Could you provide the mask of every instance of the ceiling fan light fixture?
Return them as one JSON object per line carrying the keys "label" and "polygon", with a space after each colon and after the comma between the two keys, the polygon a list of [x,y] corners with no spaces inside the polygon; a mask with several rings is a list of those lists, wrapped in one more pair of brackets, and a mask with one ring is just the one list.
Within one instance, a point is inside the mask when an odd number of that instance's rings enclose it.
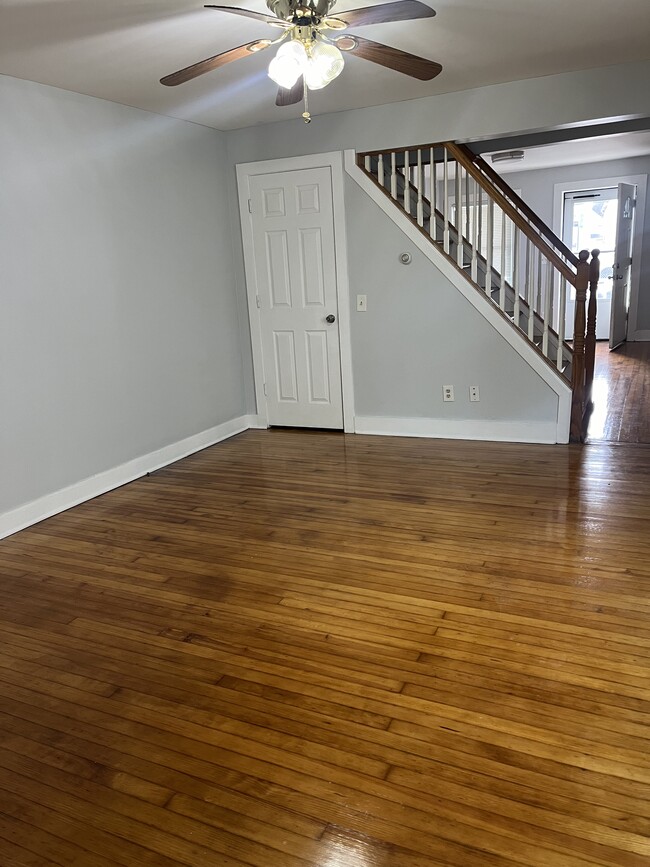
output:
{"label": "ceiling fan light fixture", "polygon": [[322,89],[332,81],[342,72],[344,65],[344,60],[338,48],[331,44],[319,41],[313,44],[308,54],[308,58],[304,71],[305,83],[310,90]]}
{"label": "ceiling fan light fixture", "polygon": [[301,42],[294,40],[286,44],[282,45],[269,65],[268,72],[270,78],[280,87],[287,89],[291,89],[302,74],[307,62],[307,55],[304,47]]}

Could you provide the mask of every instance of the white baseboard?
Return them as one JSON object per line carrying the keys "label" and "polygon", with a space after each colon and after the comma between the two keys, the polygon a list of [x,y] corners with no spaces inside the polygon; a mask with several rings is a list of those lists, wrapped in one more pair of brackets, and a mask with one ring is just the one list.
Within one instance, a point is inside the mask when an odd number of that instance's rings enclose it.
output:
{"label": "white baseboard", "polygon": [[0,515],[0,540],[38,522],[141,477],[147,473],[161,468],[252,427],[248,421],[256,416],[241,416],[103,472],[82,480],[56,492],[47,495]]}
{"label": "white baseboard", "polygon": [[650,341],[650,330],[636,330],[631,337],[631,341],[635,342]]}
{"label": "white baseboard", "polygon": [[381,417],[376,416],[362,417],[356,416],[355,421],[355,429],[357,434],[473,440],[530,443],[555,444],[557,440],[557,423],[544,421],[534,422],[493,420],[454,420],[427,418]]}

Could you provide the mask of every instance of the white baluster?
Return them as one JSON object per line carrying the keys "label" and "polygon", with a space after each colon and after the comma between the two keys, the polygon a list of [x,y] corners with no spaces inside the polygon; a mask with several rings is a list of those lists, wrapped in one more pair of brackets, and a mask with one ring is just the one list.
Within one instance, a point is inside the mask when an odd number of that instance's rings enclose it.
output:
{"label": "white baluster", "polygon": [[501,259],[500,266],[500,281],[499,304],[501,311],[505,310],[506,280],[506,214],[504,210],[501,210],[501,242],[500,255]]}
{"label": "white baluster", "polygon": [[449,212],[449,177],[448,154],[447,149],[444,147],[443,170],[443,248],[445,253],[449,254],[450,250]]}
{"label": "white baluster", "polygon": [[493,256],[493,247],[494,241],[493,222],[494,216],[493,212],[494,204],[488,192],[487,197],[487,238],[486,261],[486,281],[485,290],[489,297],[492,298],[492,278]]}
{"label": "white baluster", "polygon": [[396,153],[392,151],[391,156],[391,197],[396,200],[397,198],[397,182],[396,159]]}
{"label": "white baluster", "polygon": [[419,148],[417,151],[417,208],[416,213],[418,226],[422,227],[424,223],[423,198],[423,187],[424,183],[422,163],[422,153]]}
{"label": "white baluster", "polygon": [[430,164],[429,168],[430,188],[430,193],[429,198],[431,211],[429,233],[432,240],[436,242],[437,236],[437,221],[436,216],[437,188],[437,177],[435,160],[434,155],[434,149],[430,147]]}
{"label": "white baluster", "polygon": [[471,274],[472,281],[478,284],[478,249],[479,227],[479,214],[480,208],[479,204],[480,198],[480,187],[475,180],[473,184],[474,193],[472,201],[472,251]]}
{"label": "white baluster", "polygon": [[365,168],[366,172],[371,173],[371,157],[368,155],[366,155],[364,161]]}
{"label": "white baluster", "polygon": [[564,365],[563,346],[565,335],[565,325],[567,281],[563,275],[560,275],[559,307],[558,314],[558,343],[556,361],[557,368],[561,371]]}
{"label": "white baluster", "polygon": [[462,177],[463,167],[456,161],[455,166],[456,179],[455,188],[456,216],[457,244],[456,257],[458,266],[462,269],[464,262],[463,226],[462,211],[462,204],[463,188]]}
{"label": "white baluster", "polygon": [[470,177],[469,173],[465,168],[465,208],[466,218],[465,223],[466,227],[465,232],[465,237],[471,242],[471,225],[470,202]]}
{"label": "white baluster", "polygon": [[519,329],[520,325],[520,286],[519,263],[519,254],[520,230],[516,225],[514,231],[513,265],[512,272],[513,274],[512,283],[514,294],[514,304],[513,317],[514,323]]}
{"label": "white baluster", "polygon": [[543,317],[543,294],[544,296],[542,277],[542,257],[541,250],[538,249],[537,264],[537,294],[536,311],[540,317]]}
{"label": "white baluster", "polygon": [[534,339],[534,254],[531,248],[531,242],[527,238],[526,243],[525,266],[526,300],[528,307],[528,314],[527,329],[528,337],[531,343]]}
{"label": "white baluster", "polygon": [[410,205],[411,201],[410,176],[410,166],[409,161],[410,157],[408,149],[404,153],[404,171],[405,183],[403,197],[403,207],[406,213],[410,215],[411,211]]}
{"label": "white baluster", "polygon": [[378,157],[378,181],[380,186],[384,187],[384,158],[382,153]]}
{"label": "white baluster", "polygon": [[548,328],[550,319],[551,299],[551,293],[553,290],[553,279],[551,273],[551,266],[549,260],[544,257],[544,324],[542,328],[542,351],[548,359]]}

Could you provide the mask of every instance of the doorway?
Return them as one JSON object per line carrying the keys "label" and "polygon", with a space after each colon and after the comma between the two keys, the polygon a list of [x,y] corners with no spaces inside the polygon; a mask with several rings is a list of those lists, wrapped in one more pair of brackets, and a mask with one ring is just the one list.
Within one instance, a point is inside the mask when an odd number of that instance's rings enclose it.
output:
{"label": "doorway", "polygon": [[[595,248],[600,249],[601,276],[597,291],[597,315],[596,340],[609,340],[618,208],[618,187],[605,187],[603,188],[565,192],[563,203],[563,227],[562,240],[575,254],[584,249],[591,250]],[[571,285],[566,302],[566,313],[567,331],[572,335],[572,326],[574,321],[576,289]]]}
{"label": "doorway", "polygon": [[[612,177],[599,177],[582,180],[570,180],[554,184],[553,229],[568,245],[577,244],[578,249],[601,249],[601,277],[598,292],[597,339],[608,340],[611,332],[603,327],[603,320],[611,322],[612,314],[613,280],[608,278],[619,275],[622,279],[616,285],[626,282],[628,287],[626,293],[625,340],[647,340],[646,333],[637,329],[637,314],[641,280],[641,262],[644,239],[644,222],[647,182],[647,175],[631,175]],[[573,239],[573,219],[565,216],[565,198],[566,194],[581,195],[613,190],[618,191],[624,183],[636,187],[636,199],[634,205],[634,223],[631,241],[632,248],[631,259],[626,275],[614,268],[616,256],[605,261],[604,255],[607,250],[612,251],[609,242],[601,240],[596,244],[596,238],[600,238],[598,227],[594,229],[595,238],[585,237]],[[575,297],[574,291],[567,300],[566,317],[566,339],[570,341],[573,336]],[[622,216],[622,210],[617,206],[617,215]],[[618,310],[617,321],[623,318]]]}
{"label": "doorway", "polygon": [[284,426],[354,430],[350,349],[350,324],[344,223],[342,157],[339,153],[239,165],[237,171],[258,420],[259,426]]}

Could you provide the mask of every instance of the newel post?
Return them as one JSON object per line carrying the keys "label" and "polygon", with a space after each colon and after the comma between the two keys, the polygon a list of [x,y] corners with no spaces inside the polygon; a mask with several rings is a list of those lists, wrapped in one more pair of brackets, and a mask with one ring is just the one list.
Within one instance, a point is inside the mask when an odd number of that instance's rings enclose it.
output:
{"label": "newel post", "polygon": [[589,282],[589,300],[588,304],[585,346],[585,401],[590,402],[594,374],[596,341],[597,299],[597,289],[600,277],[600,265],[599,256],[601,252],[597,249],[593,249],[591,256]]}
{"label": "newel post", "polygon": [[573,346],[572,375],[572,406],[570,428],[570,439],[574,442],[580,442],[583,438],[583,417],[585,402],[585,343],[586,321],[586,299],[590,276],[589,251],[583,249],[579,254],[575,287],[576,292]]}

